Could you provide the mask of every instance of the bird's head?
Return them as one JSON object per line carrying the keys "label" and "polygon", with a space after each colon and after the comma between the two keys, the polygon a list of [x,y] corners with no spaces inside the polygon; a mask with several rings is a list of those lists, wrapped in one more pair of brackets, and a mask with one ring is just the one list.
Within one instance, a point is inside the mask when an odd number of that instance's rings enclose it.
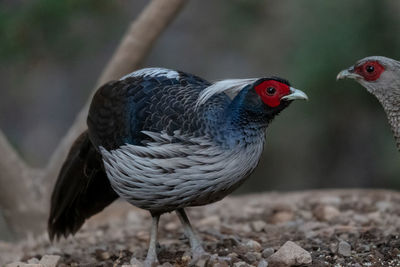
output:
{"label": "bird's head", "polygon": [[307,95],[303,92],[290,86],[289,82],[283,79],[275,77],[270,77],[268,78],[263,78],[257,79],[243,88],[236,96],[233,100],[231,106],[234,115],[236,110],[238,111],[244,122],[248,121],[259,122],[263,125],[269,122],[284,109],[294,100],[300,99],[304,100],[308,99]]}
{"label": "bird's head", "polygon": [[251,86],[262,101],[268,108],[276,108],[282,105],[286,105],[294,100],[299,99],[307,100],[308,98],[306,94],[300,90],[294,88],[290,86],[289,82],[283,79],[275,77],[270,78],[265,78],[259,79]]}
{"label": "bird's head", "polygon": [[227,112],[233,117],[238,116],[242,118],[243,122],[250,121],[259,122],[263,124],[272,120],[276,115],[290,104],[293,100],[300,99],[306,100],[308,99],[307,95],[303,92],[290,86],[289,82],[283,79],[276,77],[269,77],[267,78],[233,79],[219,81],[214,83],[202,91],[199,96],[196,106],[199,107],[204,104],[215,95],[222,93],[225,93],[231,97],[232,101]]}
{"label": "bird's head", "polygon": [[270,121],[293,101],[298,99],[307,100],[308,98],[306,94],[300,90],[291,87],[288,81],[277,77],[270,77],[268,78],[262,78],[258,79],[244,87],[232,101],[232,106],[240,109],[246,112],[241,114],[246,114],[254,120],[258,120],[268,122]]}
{"label": "bird's head", "polygon": [[371,93],[375,95],[379,100],[383,100],[395,94],[400,94],[400,62],[394,60],[386,57],[378,56],[370,56],[360,60],[354,65],[349,68],[342,71],[337,75],[337,80],[347,78],[354,79],[367,89]]}

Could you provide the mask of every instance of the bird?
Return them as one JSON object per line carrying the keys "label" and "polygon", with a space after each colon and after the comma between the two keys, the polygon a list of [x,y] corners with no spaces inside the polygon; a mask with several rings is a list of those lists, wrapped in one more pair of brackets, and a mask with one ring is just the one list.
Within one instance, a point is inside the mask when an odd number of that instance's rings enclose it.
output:
{"label": "bird", "polygon": [[337,80],[348,78],[355,80],[368,90],[367,91],[376,97],[382,106],[386,114],[394,136],[398,150],[400,150],[400,62],[390,58],[381,56],[369,56],[358,61],[352,66],[347,69],[341,71],[337,76]]}
{"label": "bird", "polygon": [[146,267],[158,262],[156,248],[159,219],[162,214],[175,211],[180,220],[191,247],[193,261],[207,254],[192,227],[185,211],[186,207],[206,205],[220,200],[240,186],[257,166],[265,143],[266,129],[272,120],[294,100],[309,98],[303,91],[291,87],[287,80],[274,76],[261,78],[229,79],[211,82],[189,73],[163,68],[145,68],[133,72],[117,80],[106,83],[95,92],[90,105],[87,120],[87,129],[74,142],[60,171],[52,193],[48,230],[50,240],[75,234],[87,218],[99,212],[119,197],[139,208],[149,211],[152,217],[149,246],[145,262]]}

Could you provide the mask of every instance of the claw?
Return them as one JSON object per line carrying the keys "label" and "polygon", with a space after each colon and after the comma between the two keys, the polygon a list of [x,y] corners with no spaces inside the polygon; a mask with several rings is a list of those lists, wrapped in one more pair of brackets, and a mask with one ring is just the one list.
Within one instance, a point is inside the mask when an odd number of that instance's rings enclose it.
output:
{"label": "claw", "polygon": [[146,260],[144,262],[144,267],[151,267],[158,266],[159,264],[158,260],[157,259],[153,260],[155,259],[150,259],[146,258]]}
{"label": "claw", "polygon": [[151,267],[159,265],[157,258],[154,258],[146,257],[145,261],[139,261],[137,258],[133,257],[132,257],[130,261],[130,265],[132,266],[136,266]]}
{"label": "claw", "polygon": [[212,263],[221,262],[225,262],[229,263],[232,259],[229,257],[218,256],[217,254],[211,254],[203,250],[203,253],[193,253],[192,258],[192,259],[189,264],[189,266],[196,266],[196,262],[197,263],[200,261],[210,262]]}

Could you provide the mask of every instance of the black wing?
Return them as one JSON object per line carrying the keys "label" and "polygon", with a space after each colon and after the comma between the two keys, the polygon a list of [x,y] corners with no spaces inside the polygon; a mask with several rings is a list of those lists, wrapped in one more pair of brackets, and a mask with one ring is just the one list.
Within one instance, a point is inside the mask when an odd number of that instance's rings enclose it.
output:
{"label": "black wing", "polygon": [[[108,150],[113,150],[125,144],[142,145],[150,138],[141,132],[148,131],[158,132],[165,131],[171,135],[177,129],[183,134],[188,133],[201,135],[207,127],[204,122],[206,115],[203,110],[195,110],[195,104],[201,91],[211,84],[206,81],[189,74],[179,72],[179,78],[175,79],[163,77],[146,76],[128,77],[122,80],[110,82],[99,89],[94,96],[89,112],[88,123],[90,138],[97,149],[100,145]],[[231,100],[225,95],[216,96],[211,102],[215,107],[211,110],[220,111],[216,105],[226,105]]]}

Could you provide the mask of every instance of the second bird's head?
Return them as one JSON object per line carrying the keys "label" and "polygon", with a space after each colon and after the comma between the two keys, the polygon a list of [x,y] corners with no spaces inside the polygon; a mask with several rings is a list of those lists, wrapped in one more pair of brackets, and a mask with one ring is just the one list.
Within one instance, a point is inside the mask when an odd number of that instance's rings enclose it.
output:
{"label": "second bird's head", "polygon": [[337,80],[347,78],[356,80],[359,83],[380,100],[382,101],[393,96],[393,94],[400,95],[400,63],[397,61],[386,57],[378,56],[370,56],[360,60],[354,65],[340,72],[337,76]]}

